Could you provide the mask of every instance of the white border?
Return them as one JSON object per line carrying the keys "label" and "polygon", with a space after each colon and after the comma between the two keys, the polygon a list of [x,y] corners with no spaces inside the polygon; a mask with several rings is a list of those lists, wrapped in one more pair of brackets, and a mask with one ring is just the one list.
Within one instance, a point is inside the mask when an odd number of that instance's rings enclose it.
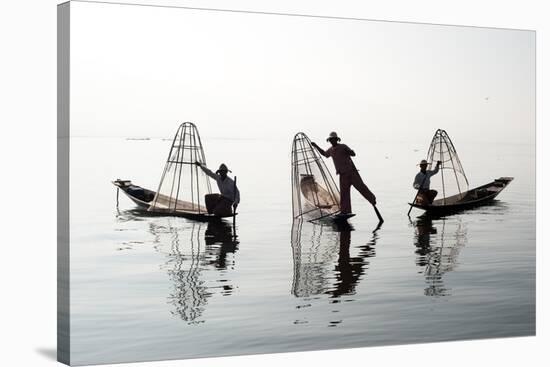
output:
{"label": "white border", "polygon": [[[58,1],[47,0],[5,1],[0,16],[0,33],[2,37],[2,54],[0,58],[0,122],[0,149],[1,237],[2,310],[0,314],[3,345],[0,361],[4,366],[54,366],[56,335],[56,236],[55,232],[56,152],[56,6]],[[537,30],[537,293],[537,322],[538,336],[534,338],[504,339],[329,351],[131,364],[137,366],[208,366],[222,364],[228,366],[298,366],[302,365],[327,366],[350,364],[425,366],[436,364],[445,366],[486,365],[512,366],[525,365],[542,365],[546,355],[544,345],[549,344],[547,315],[543,309],[547,302],[543,289],[547,276],[544,244],[549,232],[542,225],[547,215],[548,197],[541,191],[548,171],[542,167],[549,150],[541,144],[548,136],[544,122],[546,116],[543,101],[548,101],[549,78],[543,67],[548,64],[550,24],[543,1],[516,1],[470,0],[454,1],[388,0],[384,1],[272,0],[191,1],[175,0],[170,3],[188,6],[354,17],[373,19],[512,28]]]}

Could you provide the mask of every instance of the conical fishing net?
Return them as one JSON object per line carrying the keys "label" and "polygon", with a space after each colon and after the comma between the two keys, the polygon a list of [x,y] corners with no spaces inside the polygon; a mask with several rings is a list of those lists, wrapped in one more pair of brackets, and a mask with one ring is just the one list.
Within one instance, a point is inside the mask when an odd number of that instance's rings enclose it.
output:
{"label": "conical fishing net", "polygon": [[428,170],[434,170],[438,161],[441,161],[440,172],[430,178],[430,189],[437,190],[438,194],[432,205],[447,205],[452,204],[458,200],[462,199],[468,190],[469,184],[463,168],[455,148],[449,136],[444,130],[438,129],[433,138],[426,158],[429,164]]}
{"label": "conical fishing net", "polygon": [[174,138],[170,151],[160,182],[157,192],[148,211],[156,212],[164,212],[173,213],[182,212],[189,213],[206,214],[207,210],[202,204],[204,201],[204,194],[211,194],[211,187],[209,179],[199,166],[193,163],[198,162],[205,165],[206,161],[202,145],[198,131],[195,125],[189,122],[186,122],[180,125]]}
{"label": "conical fishing net", "polygon": [[292,188],[293,210],[293,218],[298,218],[302,217],[308,220],[313,220],[322,218],[338,212],[340,209],[340,198],[339,191],[333,179],[322,158],[312,145],[310,139],[303,133],[299,133],[295,135],[293,142],[291,162],[292,170]]}

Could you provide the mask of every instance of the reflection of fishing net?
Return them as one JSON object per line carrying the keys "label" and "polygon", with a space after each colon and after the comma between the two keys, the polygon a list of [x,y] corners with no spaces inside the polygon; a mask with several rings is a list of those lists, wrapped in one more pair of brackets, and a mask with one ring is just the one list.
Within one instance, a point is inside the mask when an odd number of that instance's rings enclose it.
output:
{"label": "reflection of fishing net", "polygon": [[164,253],[168,260],[164,266],[171,282],[170,293],[167,300],[174,308],[172,314],[189,323],[197,323],[206,308],[208,300],[212,295],[212,291],[208,286],[207,278],[202,265],[205,260],[204,245],[202,241],[203,232],[202,225],[193,224],[192,228],[172,226],[169,221],[167,226],[160,226],[152,223],[150,230],[155,236],[154,244],[157,251]]}
{"label": "reflection of fishing net", "polygon": [[328,287],[328,281],[334,260],[334,258],[338,252],[339,239],[328,236],[323,231],[323,226],[308,224],[307,228],[303,230],[301,219],[293,221],[291,242],[293,253],[294,269],[292,287],[292,294],[297,297],[307,297],[324,293]]}
{"label": "reflection of fishing net", "polygon": [[433,138],[428,151],[427,158],[429,165],[428,169],[431,170],[435,169],[437,161],[442,161],[439,173],[431,178],[430,184],[430,189],[437,190],[438,194],[433,204],[436,205],[445,205],[451,204],[463,198],[468,190],[468,181],[458,155],[450,138],[444,130],[438,129]]}
{"label": "reflection of fishing net", "polygon": [[209,179],[206,175],[199,167],[194,164],[197,161],[206,165],[206,160],[198,131],[196,127],[193,123],[187,122],[180,125],[174,138],[170,151],[160,182],[159,187],[150,207],[149,210],[156,212],[176,212],[207,213],[206,208],[201,204],[205,194],[211,194],[211,188]]}
{"label": "reflection of fishing net", "polygon": [[321,157],[312,145],[310,139],[303,133],[299,133],[295,135],[293,142],[291,162],[292,168],[292,181],[293,215],[294,218],[304,217],[310,220],[321,218],[340,211],[340,199],[338,189],[331,175]]}
{"label": "reflection of fishing net", "polygon": [[458,259],[461,249],[466,245],[467,233],[466,229],[460,221],[449,224],[456,227],[450,231],[445,228],[446,222],[442,221],[441,234],[436,236],[437,230],[433,227],[431,219],[424,219],[417,221],[416,226],[415,244],[417,247],[417,265],[424,267],[424,273],[427,286],[424,291],[425,295],[430,296],[445,296],[450,295],[450,289],[445,286],[443,279],[444,274],[453,271],[456,267],[458,263]]}
{"label": "reflection of fishing net", "polygon": [[164,217],[149,221],[149,232],[154,236],[152,241],[154,249],[165,256],[166,262],[160,266],[169,276],[169,294],[167,298],[168,303],[173,307],[171,313],[190,324],[204,323],[202,317],[210,299],[218,294],[224,296],[230,296],[234,291],[235,287],[230,276],[234,258],[227,259],[229,253],[235,253],[238,249],[238,242],[232,233],[232,228],[226,222],[209,222],[207,226],[203,223],[181,221],[174,218]]}

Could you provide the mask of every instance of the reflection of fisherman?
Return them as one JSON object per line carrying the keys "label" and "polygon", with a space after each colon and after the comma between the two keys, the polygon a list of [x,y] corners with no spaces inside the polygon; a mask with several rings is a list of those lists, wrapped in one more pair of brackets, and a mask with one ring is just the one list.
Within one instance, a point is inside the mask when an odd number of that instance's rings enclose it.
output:
{"label": "reflection of fisherman", "polygon": [[437,233],[436,227],[435,229],[432,224],[432,219],[429,217],[420,217],[418,221],[415,224],[417,231],[415,238],[415,243],[416,249],[415,253],[419,256],[416,263],[420,266],[424,266],[428,265],[427,256],[432,252],[431,243],[431,236]]}
{"label": "reflection of fisherman", "polygon": [[338,262],[335,268],[336,285],[334,283],[334,288],[326,292],[333,298],[337,298],[343,295],[354,294],[358,283],[365,271],[365,267],[369,264],[365,259],[375,256],[374,247],[376,240],[376,235],[374,235],[372,240],[365,245],[361,246],[358,256],[350,257],[351,233],[353,229],[349,224],[345,224],[335,229],[340,233],[340,242]]}
{"label": "reflection of fisherman", "polygon": [[419,164],[420,170],[415,177],[413,187],[418,190],[416,201],[421,203],[426,202],[431,205],[438,193],[436,190],[430,190],[430,178],[439,172],[441,161],[437,161],[436,168],[433,170],[427,170],[427,166],[428,164],[426,160],[422,160]]}
{"label": "reflection of fisherman", "polygon": [[230,172],[226,165],[222,163],[219,168],[215,173],[199,162],[194,163],[201,168],[208,176],[215,180],[218,186],[220,194],[209,194],[205,195],[205,201],[208,213],[220,216],[228,216],[232,215],[231,205],[235,211],[240,201],[240,194],[233,179],[229,178],[226,173]]}
{"label": "reflection of fisherman", "polygon": [[340,139],[335,132],[331,132],[327,141],[331,143],[331,147],[325,151],[319,147],[316,143],[312,142],[312,146],[316,148],[320,154],[326,157],[332,157],[335,166],[336,172],[340,177],[339,181],[341,201],[341,213],[346,214],[351,213],[351,203],[350,190],[353,185],[372,205],[376,205],[376,198],[363,181],[356,168],[351,158],[355,156],[355,152],[346,145],[339,143]]}
{"label": "reflection of fisherman", "polygon": [[239,242],[238,242],[232,231],[232,227],[223,221],[219,222],[210,221],[208,224],[205,234],[205,241],[207,249],[212,249],[216,246],[219,246],[217,257],[215,261],[211,261],[209,262],[219,269],[227,269],[226,259],[227,261],[227,254],[237,252]]}
{"label": "reflection of fisherman", "polygon": [[363,273],[363,265],[362,261],[351,261],[350,254],[351,228],[343,228],[340,232],[340,244],[338,262],[335,268],[335,272],[337,283],[335,284],[335,288],[327,292],[334,298],[348,294],[354,294],[355,286],[359,280],[360,275]]}

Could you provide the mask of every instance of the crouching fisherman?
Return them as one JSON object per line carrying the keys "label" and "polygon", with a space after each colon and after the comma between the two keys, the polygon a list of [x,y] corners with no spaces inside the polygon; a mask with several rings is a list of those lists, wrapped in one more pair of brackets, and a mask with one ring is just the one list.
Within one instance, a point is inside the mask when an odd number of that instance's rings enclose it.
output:
{"label": "crouching fisherman", "polygon": [[434,200],[438,193],[436,190],[430,190],[430,178],[438,173],[442,161],[438,161],[434,170],[427,170],[427,166],[428,164],[426,160],[422,160],[419,164],[420,170],[415,177],[413,187],[418,190],[416,202],[420,204],[432,204]]}
{"label": "crouching fisherman", "polygon": [[213,214],[219,216],[230,216],[233,214],[232,207],[235,212],[240,200],[240,194],[238,189],[234,180],[227,176],[227,172],[231,172],[223,162],[215,173],[199,162],[194,163],[203,170],[205,174],[215,180],[219,188],[220,194],[209,194],[205,195],[205,203],[209,214]]}

